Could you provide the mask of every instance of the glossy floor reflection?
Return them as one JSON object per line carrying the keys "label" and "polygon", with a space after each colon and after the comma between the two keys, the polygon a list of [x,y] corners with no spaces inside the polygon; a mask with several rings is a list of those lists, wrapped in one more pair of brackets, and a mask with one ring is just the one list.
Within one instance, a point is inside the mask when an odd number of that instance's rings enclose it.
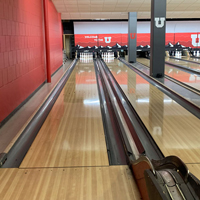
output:
{"label": "glossy floor reflection", "polygon": [[9,120],[4,126],[0,128],[0,152],[4,152],[6,153],[9,151],[13,144],[21,134],[23,127],[33,116],[33,115],[40,106],[41,104],[49,94],[68,68],[69,67],[72,60],[67,60],[59,70],[53,75],[51,79],[51,83],[47,83],[42,86],[33,96],[30,100],[23,105]]}
{"label": "glossy floor reflection", "polygon": [[200,162],[200,139],[199,134],[200,126],[199,119],[197,118],[185,109],[170,98],[164,94],[158,89],[149,83],[130,69],[125,65],[116,59],[115,62],[107,64],[112,73],[115,77],[119,84],[143,122],[159,147],[165,156],[171,155],[175,155],[179,157],[186,163],[196,163]]}
{"label": "glossy floor reflection", "polygon": [[[156,79],[159,81],[169,88],[177,93],[189,101],[196,105],[200,107],[200,101],[199,94],[190,90],[187,89],[187,88],[180,86],[182,85],[176,84],[176,83],[172,81],[167,78],[163,77],[163,78]],[[134,63],[134,66],[141,71],[148,75],[150,74],[150,68],[137,62],[138,63]]]}
{"label": "glossy floor reflection", "polygon": [[137,186],[135,182],[132,174],[128,166],[121,166],[117,165],[119,166],[97,167],[52,168],[32,169],[16,169],[18,168],[10,169],[0,169],[0,179],[1,183],[0,190],[2,200],[142,200]]}
{"label": "glossy floor reflection", "polygon": [[[170,66],[166,64],[165,67],[165,74],[171,77],[188,85],[198,90],[200,90],[200,76],[190,72],[187,72],[178,68],[171,66]],[[141,58],[137,58],[137,61],[147,66],[150,66],[150,60],[148,59]],[[190,63],[191,65],[194,63]],[[173,60],[172,58],[171,60]]]}
{"label": "glossy floor reflection", "polygon": [[199,63],[200,65],[200,56],[199,58],[197,57],[198,58],[191,57],[181,56],[183,57],[178,56],[178,57],[175,56],[174,58],[178,58],[181,59],[190,61],[197,62],[197,65]]}
{"label": "glossy floor reflection", "polygon": [[192,69],[199,70],[200,72],[200,63],[198,64],[193,63],[177,59],[173,59],[173,58],[166,57],[165,60],[168,62],[179,65]]}
{"label": "glossy floor reflection", "polygon": [[58,167],[81,166],[109,166],[107,152],[100,108],[99,99],[94,68],[93,62],[87,63],[78,63],[75,67],[66,84],[53,107],[38,134],[27,154],[20,167],[22,168],[43,167]]}

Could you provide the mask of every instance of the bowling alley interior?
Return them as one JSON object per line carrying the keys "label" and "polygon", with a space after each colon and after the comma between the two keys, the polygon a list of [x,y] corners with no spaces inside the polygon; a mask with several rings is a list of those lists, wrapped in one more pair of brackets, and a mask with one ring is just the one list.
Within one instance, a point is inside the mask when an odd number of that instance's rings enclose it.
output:
{"label": "bowling alley interior", "polygon": [[200,0],[40,0],[0,0],[0,200],[200,200],[200,33]]}

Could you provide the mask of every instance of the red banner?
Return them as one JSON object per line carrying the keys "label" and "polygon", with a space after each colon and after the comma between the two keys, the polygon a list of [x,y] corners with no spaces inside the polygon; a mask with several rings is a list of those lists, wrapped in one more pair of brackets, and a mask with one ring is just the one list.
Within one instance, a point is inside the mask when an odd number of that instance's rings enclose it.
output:
{"label": "red banner", "polygon": [[[128,45],[128,34],[86,34],[88,35],[82,34],[76,34],[75,37],[75,45],[79,45],[84,47],[91,46],[89,47],[96,46],[104,46],[102,47],[109,46],[113,47],[117,43],[122,46],[127,45]],[[200,47],[200,34],[196,33],[166,33],[166,46],[169,42],[173,44],[173,45],[178,42],[183,46],[195,48],[196,47]],[[150,45],[150,33],[141,33],[137,34],[137,46],[142,45],[142,46],[149,45]]]}

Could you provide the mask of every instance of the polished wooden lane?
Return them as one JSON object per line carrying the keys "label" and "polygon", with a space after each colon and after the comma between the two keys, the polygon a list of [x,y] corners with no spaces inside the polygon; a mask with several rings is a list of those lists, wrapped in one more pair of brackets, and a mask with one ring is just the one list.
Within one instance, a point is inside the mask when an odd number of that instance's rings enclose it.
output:
{"label": "polished wooden lane", "polygon": [[159,147],[165,156],[174,155],[178,156],[186,163],[200,163],[200,120],[170,98],[164,94],[157,88],[150,84],[121,62],[117,60],[113,63],[108,63],[108,66],[113,74],[136,111],[143,122]]}
{"label": "polished wooden lane", "polygon": [[200,164],[187,164],[187,166],[190,172],[193,174],[200,180]]}
{"label": "polished wooden lane", "polygon": [[[200,64],[200,58],[197,58],[189,57],[188,60],[196,62]],[[187,60],[187,59],[186,58],[186,60]]]}
{"label": "polished wooden lane", "polygon": [[79,62],[73,71],[63,90],[62,91],[34,141],[20,167],[23,168],[46,167],[58,167],[81,166],[105,166],[109,165],[108,160],[103,126],[99,102],[96,80],[93,63],[84,64]]}
{"label": "polished wooden lane", "polygon": [[[173,78],[190,86],[197,89],[198,90],[200,90],[200,76],[199,76],[195,74],[188,73],[178,68],[174,67],[170,67],[169,65],[165,65],[165,74]],[[150,61],[149,59],[141,58],[137,58],[137,61],[147,66],[150,66]],[[189,63],[188,61],[188,65],[192,65],[194,63]],[[171,59],[170,62],[173,62],[173,59]]]}
{"label": "polished wooden lane", "polygon": [[5,125],[0,128],[0,152],[8,153],[10,149],[11,149],[13,145],[20,136],[22,132],[25,128],[30,120],[32,119],[39,108],[49,95],[57,83],[62,77],[66,70],[69,68],[72,61],[70,60],[69,60],[52,76],[51,83],[45,84],[34,94],[32,98],[21,107],[6,123]]}
{"label": "polished wooden lane", "polygon": [[0,169],[0,194],[2,200],[72,200],[133,200],[137,200],[141,199],[138,190],[128,166],[112,166],[108,167],[92,167],[70,168],[59,168],[27,169]]}
{"label": "polished wooden lane", "polygon": [[168,57],[167,56],[165,60],[171,63],[179,65],[193,69],[198,70],[200,70],[200,63],[198,64],[193,63],[182,60],[170,58]]}
{"label": "polished wooden lane", "polygon": [[175,56],[174,58],[177,58],[185,60],[197,62],[197,65],[199,63],[200,65],[200,58],[189,57],[183,56],[182,57],[176,56],[178,57]]}

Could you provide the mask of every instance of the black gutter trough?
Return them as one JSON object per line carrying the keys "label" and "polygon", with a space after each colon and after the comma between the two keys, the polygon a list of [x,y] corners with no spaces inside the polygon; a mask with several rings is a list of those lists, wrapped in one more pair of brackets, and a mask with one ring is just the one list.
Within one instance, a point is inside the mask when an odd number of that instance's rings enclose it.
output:
{"label": "black gutter trough", "polygon": [[179,65],[169,62],[165,61],[166,64],[169,65],[182,69],[193,73],[196,74],[200,75],[200,70],[197,70],[193,69],[183,66]]}
{"label": "black gutter trough", "polygon": [[138,74],[143,78],[156,87],[168,96],[177,102],[184,107],[190,112],[198,118],[200,119],[200,108],[196,105],[190,102],[172,90],[167,87],[163,84],[156,80],[150,76],[147,75],[143,72],[139,70],[129,63],[127,62],[123,59],[119,58],[119,60],[129,67],[131,69]]}
{"label": "black gutter trough", "polygon": [[97,84],[99,95],[101,111],[102,115],[102,119],[104,127],[105,138],[106,138],[107,151],[110,165],[128,165],[127,156],[125,152],[124,146],[121,140],[118,124],[117,125],[116,120],[112,106],[111,102],[110,104],[108,93],[106,89],[105,84],[99,70],[97,65],[96,60],[94,60],[95,72],[96,74]]}
{"label": "black gutter trough", "polygon": [[[142,121],[133,107],[124,93],[114,77],[103,60],[100,60],[109,80],[111,86],[115,92],[115,93],[118,98],[119,102],[122,106],[125,111],[127,116],[131,123],[134,129],[135,133],[139,139],[139,144],[141,141],[142,147],[143,149],[144,147],[145,153],[150,159],[158,160],[164,158],[164,156],[159,148],[155,142],[146,128]],[[133,137],[136,144],[137,146],[137,138]]]}
{"label": "black gutter trough", "polygon": [[1,168],[18,168],[20,165],[25,156],[29,149],[37,134],[44,122],[54,104],[63,88],[64,87],[74,68],[77,62],[76,58],[71,64],[71,65],[65,73],[58,84],[56,86],[45,101],[32,119],[28,124],[12,147],[9,151],[8,153],[2,153],[3,156],[1,158],[4,160],[0,160],[1,165],[2,164]]}
{"label": "black gutter trough", "polygon": [[[169,58],[173,59],[177,60],[175,59],[182,61],[188,62],[196,64],[199,64],[200,66],[200,62],[197,62],[193,61],[180,58],[178,58],[170,56]],[[200,59],[200,58],[199,57],[199,59]]]}

